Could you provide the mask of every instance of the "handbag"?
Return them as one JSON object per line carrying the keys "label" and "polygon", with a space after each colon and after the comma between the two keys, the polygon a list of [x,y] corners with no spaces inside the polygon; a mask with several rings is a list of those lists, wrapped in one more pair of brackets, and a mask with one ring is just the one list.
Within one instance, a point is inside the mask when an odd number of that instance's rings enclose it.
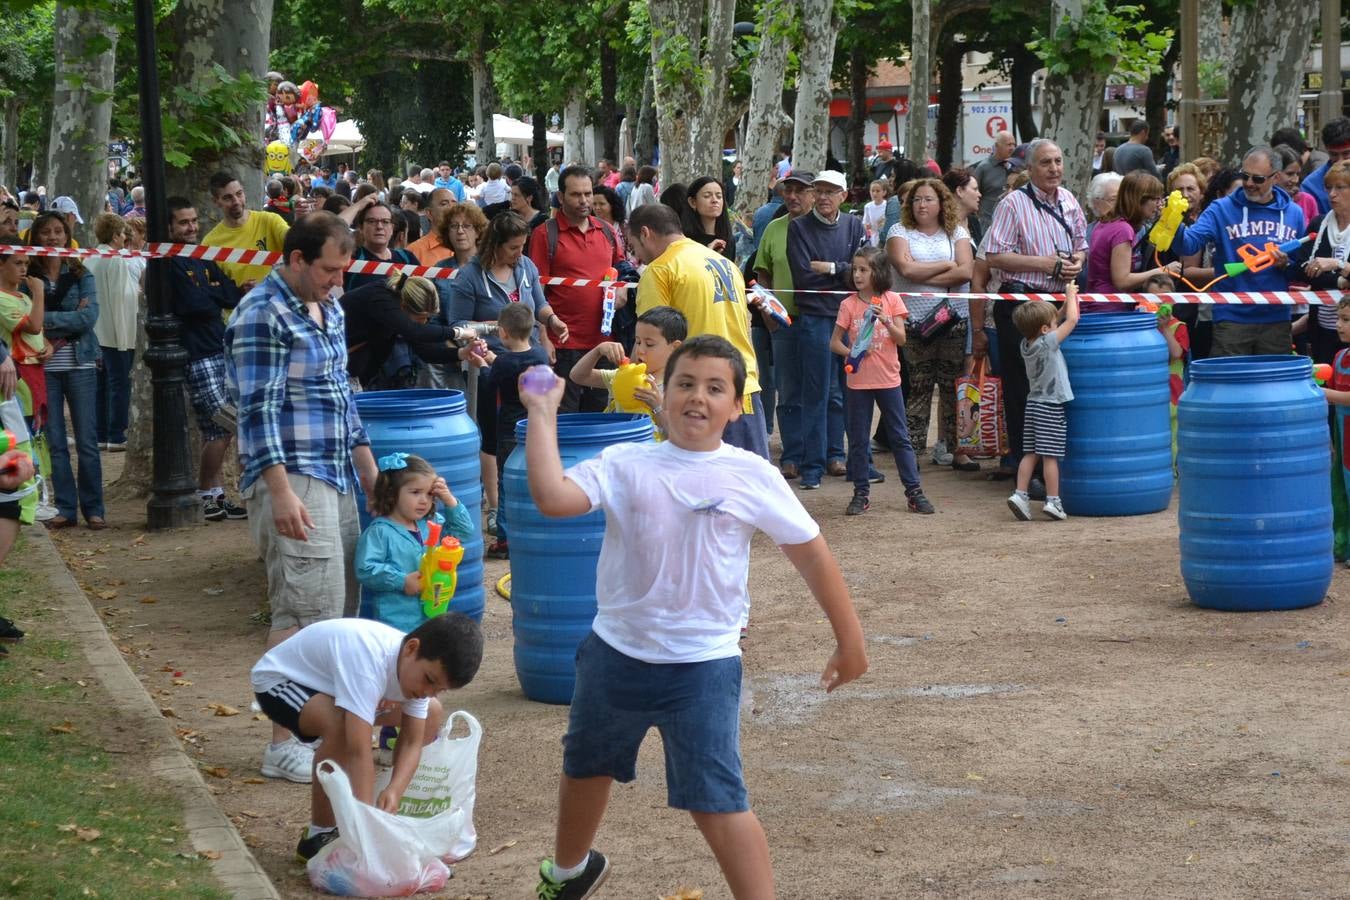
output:
{"label": "handbag", "polygon": [[1002,400],[1001,379],[986,374],[987,358],[980,358],[971,374],[958,377],[955,382],[956,397],[957,451],[975,458],[1001,457],[1008,452],[1008,440]]}
{"label": "handbag", "polygon": [[916,337],[925,342],[930,342],[944,335],[953,328],[960,319],[955,306],[950,299],[944,298],[930,310],[927,316],[912,325]]}

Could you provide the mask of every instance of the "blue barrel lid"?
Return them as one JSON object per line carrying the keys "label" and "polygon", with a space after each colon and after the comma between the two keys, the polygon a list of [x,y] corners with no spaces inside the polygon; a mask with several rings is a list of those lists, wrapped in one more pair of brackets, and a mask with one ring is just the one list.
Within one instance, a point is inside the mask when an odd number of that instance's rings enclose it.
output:
{"label": "blue barrel lid", "polygon": [[[639,413],[571,413],[557,416],[559,443],[575,444],[594,443],[605,445],[624,442],[641,442],[651,438],[653,430],[652,420],[648,415]],[[517,441],[523,444],[527,433],[528,419],[523,419],[516,423],[515,433]]]}
{"label": "blue barrel lid", "polygon": [[1147,331],[1157,329],[1156,315],[1139,312],[1128,312],[1126,313],[1083,313],[1071,337],[1082,334],[1100,334],[1116,332]]}
{"label": "blue barrel lid", "polygon": [[449,415],[467,412],[467,404],[463,392],[458,390],[432,389],[397,390],[364,392],[355,395],[356,405],[361,418],[384,419],[403,419],[416,416]]}
{"label": "blue barrel lid", "polygon": [[1213,383],[1262,383],[1276,381],[1310,381],[1312,377],[1312,360],[1307,357],[1287,354],[1274,355],[1241,356],[1203,359],[1192,362],[1189,369],[1191,381]]}

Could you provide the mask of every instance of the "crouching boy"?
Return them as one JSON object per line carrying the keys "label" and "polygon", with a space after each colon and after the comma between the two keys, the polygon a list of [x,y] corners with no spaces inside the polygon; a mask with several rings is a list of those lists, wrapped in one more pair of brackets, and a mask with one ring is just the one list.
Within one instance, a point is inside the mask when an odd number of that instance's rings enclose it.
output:
{"label": "crouching boy", "polygon": [[737,899],[773,897],[773,879],[766,837],[749,805],[739,754],[740,631],[749,609],[747,583],[751,536],[765,530],[798,569],[831,623],[837,646],[823,669],[822,684],[827,692],[860,676],[867,668],[862,631],[840,572],[818,528],[772,465],[758,456],[721,442],[725,426],[740,415],[747,369],[738,350],[721,336],[701,335],[680,345],[666,365],[663,401],[667,442],[615,445],[564,472],[558,450],[556,412],[565,384],[559,379],[547,394],[521,393],[530,413],[526,448],[530,493],[544,515],[567,517],[603,508],[607,524],[597,567],[597,615],[577,654],[575,686],[566,734],[554,857],[543,862],[536,896],[550,900],[589,898],[608,874],[608,860],[592,847],[614,781],[632,782],[640,743],[651,726],[660,731],[665,749],[669,806],[690,811]]}
{"label": "crouching boy", "polygon": [[[448,613],[432,618],[407,634],[377,621],[354,618],[331,619],[309,625],[267,652],[252,669],[251,682],[261,709],[273,722],[290,730],[304,743],[323,739],[314,755],[314,763],[333,760],[348,774],[356,799],[394,813],[419,764],[423,745],[436,739],[445,715],[435,696],[444,690],[460,688],[471,682],[481,662],[484,641],[478,623],[462,614]],[[311,824],[297,845],[297,854],[306,861],[337,836],[333,810],[317,778],[311,781]],[[375,772],[372,745],[373,726],[400,726],[390,783],[377,799],[374,795]]]}

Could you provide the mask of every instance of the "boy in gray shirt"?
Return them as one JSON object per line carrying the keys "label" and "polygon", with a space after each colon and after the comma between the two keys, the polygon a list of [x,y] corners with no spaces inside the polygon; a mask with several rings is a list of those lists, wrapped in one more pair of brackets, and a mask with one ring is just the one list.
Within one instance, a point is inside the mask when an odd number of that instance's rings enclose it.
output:
{"label": "boy in gray shirt", "polygon": [[1062,313],[1063,320],[1056,328],[1057,312],[1051,302],[1030,301],[1019,304],[1013,312],[1013,323],[1024,337],[1020,347],[1030,386],[1027,402],[1023,443],[1024,455],[1019,465],[1015,491],[1006,501],[1016,517],[1024,522],[1032,519],[1027,487],[1039,461],[1042,466],[1047,495],[1041,511],[1051,519],[1060,520],[1067,518],[1059,496],[1059,461],[1065,454],[1067,430],[1064,404],[1074,398],[1060,344],[1074,329],[1079,319],[1077,287],[1071,280],[1066,286],[1066,299]]}

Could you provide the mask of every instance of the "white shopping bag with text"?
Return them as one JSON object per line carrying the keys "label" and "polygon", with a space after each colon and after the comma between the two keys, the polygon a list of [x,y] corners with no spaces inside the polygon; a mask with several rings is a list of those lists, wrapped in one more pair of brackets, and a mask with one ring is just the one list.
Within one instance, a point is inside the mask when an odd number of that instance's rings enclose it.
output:
{"label": "white shopping bag with text", "polygon": [[[482,728],[477,718],[462,710],[448,715],[437,740],[423,747],[419,765],[400,802],[399,815],[419,818],[439,815],[448,810],[462,810],[464,815],[456,830],[450,837],[450,860],[455,861],[468,856],[475,849],[477,837],[473,821],[477,764]],[[388,784],[392,775],[392,769],[384,768],[377,771],[375,790],[377,796]],[[466,724],[469,733],[464,737],[450,737],[455,724],[460,719]]]}

